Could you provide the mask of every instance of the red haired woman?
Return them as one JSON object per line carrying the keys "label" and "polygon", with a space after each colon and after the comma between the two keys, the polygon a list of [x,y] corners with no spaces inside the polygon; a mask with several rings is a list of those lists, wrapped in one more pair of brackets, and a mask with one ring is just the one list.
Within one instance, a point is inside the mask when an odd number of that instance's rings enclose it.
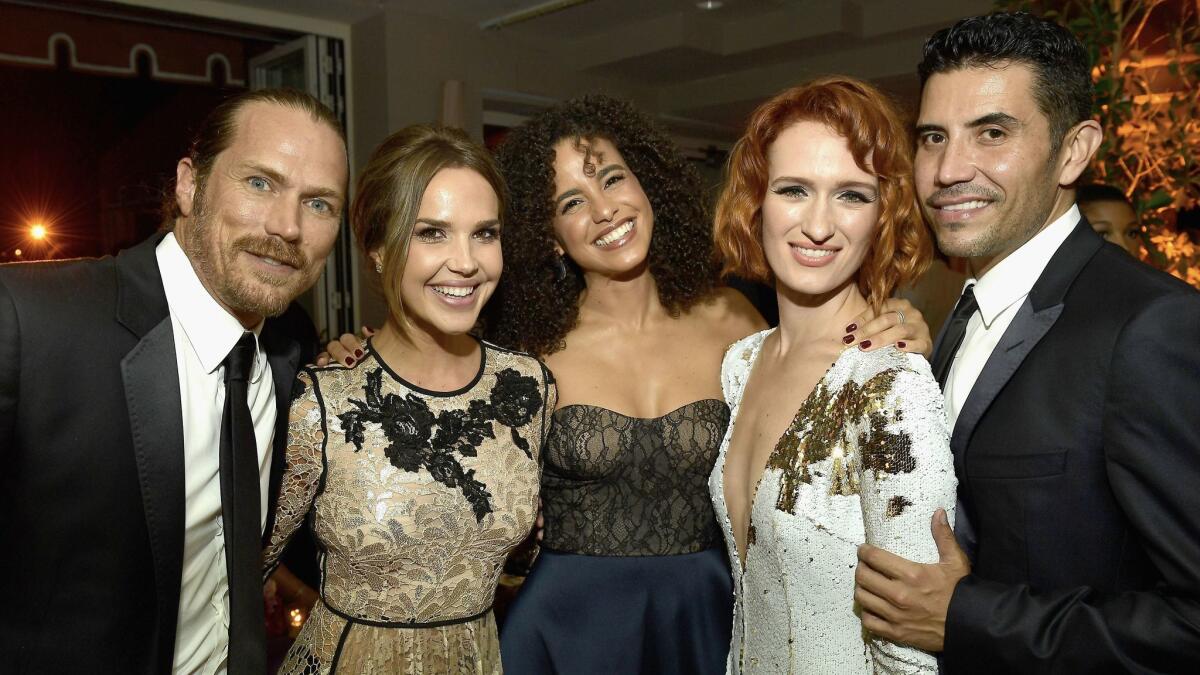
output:
{"label": "red haired woman", "polygon": [[936,672],[932,655],[866,636],[854,611],[856,546],[866,542],[924,563],[938,560],[928,521],[938,507],[952,515],[956,487],[941,394],[924,358],[891,347],[869,352],[846,346],[841,333],[829,330],[883,301],[897,285],[912,281],[928,266],[932,250],[929,236],[915,209],[909,138],[893,105],[870,84],[835,76],[787,90],[756,109],[729,162],[728,179],[717,208],[714,237],[725,260],[724,272],[774,284],[779,304],[780,326],[742,339],[727,350],[722,367],[722,386],[733,417],[710,479],[710,491],[733,565],[736,601],[729,672]]}

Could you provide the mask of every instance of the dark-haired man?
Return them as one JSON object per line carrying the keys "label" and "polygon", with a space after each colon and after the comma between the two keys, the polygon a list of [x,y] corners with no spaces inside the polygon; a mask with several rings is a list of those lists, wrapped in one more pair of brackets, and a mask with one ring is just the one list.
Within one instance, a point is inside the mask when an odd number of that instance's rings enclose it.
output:
{"label": "dark-haired man", "polygon": [[998,14],[964,20],[928,40],[920,70],[924,88],[917,125],[916,186],[944,253],[968,258],[971,278],[934,351],[933,370],[944,386],[959,485],[958,540],[940,512],[930,525],[942,556],[939,564],[917,565],[872,546],[860,547],[856,595],[868,631],[943,654],[943,666],[950,673],[1044,673],[1189,672],[1200,662],[1200,456],[1200,428],[1195,415],[1200,383],[1200,293],[1105,244],[1077,210],[1073,185],[1101,143],[1102,131],[1090,117],[1092,93],[1087,52],[1066,29],[1026,14]]}
{"label": "dark-haired man", "polygon": [[240,95],[218,107],[204,122],[188,155],[177,166],[170,229],[112,258],[0,266],[0,543],[4,549],[0,586],[0,669],[7,673],[184,673],[261,675],[266,669],[260,560],[263,527],[276,496],[292,381],[299,363],[296,344],[264,324],[317,279],[338,232],[348,181],[346,147],[338,122],[329,109],[300,92],[268,90]]}

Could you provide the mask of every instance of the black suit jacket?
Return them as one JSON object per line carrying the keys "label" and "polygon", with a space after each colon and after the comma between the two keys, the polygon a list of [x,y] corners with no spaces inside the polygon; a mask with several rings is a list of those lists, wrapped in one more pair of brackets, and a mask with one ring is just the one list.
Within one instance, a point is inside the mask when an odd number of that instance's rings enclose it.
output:
{"label": "black suit jacket", "polygon": [[973,559],[973,572],[959,583],[952,598],[946,626],[944,664],[949,673],[1193,673],[1200,663],[1200,293],[1103,242],[1083,220],[1058,250],[995,349],[964,404],[950,439],[959,481],[960,509],[973,531],[973,541],[964,542]]}
{"label": "black suit jacket", "polygon": [[[185,507],[182,414],[173,332],[155,254],[161,234],[112,258],[0,266],[0,547],[0,671],[23,673],[169,673],[173,660],[181,577]],[[278,408],[269,503],[274,504],[282,468],[289,398],[298,364],[298,349],[290,340],[274,334],[269,324],[260,336],[272,370]]]}

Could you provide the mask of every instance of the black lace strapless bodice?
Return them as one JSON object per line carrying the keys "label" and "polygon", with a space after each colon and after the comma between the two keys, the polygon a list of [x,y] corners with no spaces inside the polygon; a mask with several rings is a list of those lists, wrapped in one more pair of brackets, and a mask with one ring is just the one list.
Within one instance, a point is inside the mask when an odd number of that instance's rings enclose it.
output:
{"label": "black lace strapless bodice", "polygon": [[545,520],[543,546],[553,550],[592,555],[637,556],[692,553],[723,544],[706,485],[731,414],[722,400],[707,399],[689,403],[657,419],[633,418],[595,405],[568,405],[556,411],[543,454],[544,462],[541,490]]}

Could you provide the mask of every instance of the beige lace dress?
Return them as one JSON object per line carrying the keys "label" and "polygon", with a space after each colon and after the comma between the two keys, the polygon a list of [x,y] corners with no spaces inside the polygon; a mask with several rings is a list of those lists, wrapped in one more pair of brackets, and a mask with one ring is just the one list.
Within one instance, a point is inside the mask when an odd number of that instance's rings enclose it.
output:
{"label": "beige lace dress", "polygon": [[502,673],[492,604],[504,557],[530,532],[535,517],[539,480],[538,455],[554,405],[555,388],[548,370],[535,358],[482,343],[480,371],[473,382],[453,393],[426,391],[399,378],[372,349],[356,367],[310,368],[299,374],[291,408],[287,460],[274,527],[264,554],[266,573],[272,571],[286,542],[307,517],[320,549],[321,597],[278,672],[285,674],[370,673]]}

